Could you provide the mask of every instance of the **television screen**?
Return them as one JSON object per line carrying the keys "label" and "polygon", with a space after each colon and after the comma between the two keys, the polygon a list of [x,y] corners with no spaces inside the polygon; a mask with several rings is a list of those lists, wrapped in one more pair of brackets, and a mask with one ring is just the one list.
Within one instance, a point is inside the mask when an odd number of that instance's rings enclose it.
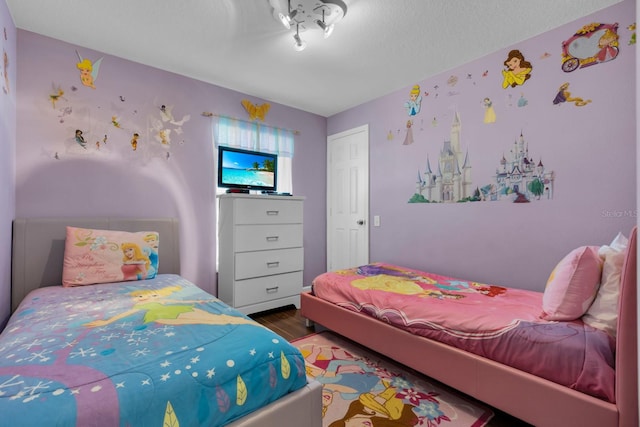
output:
{"label": "television screen", "polygon": [[225,188],[230,188],[251,190],[276,191],[277,185],[277,154],[272,154],[238,149],[222,146],[218,146],[218,187]]}

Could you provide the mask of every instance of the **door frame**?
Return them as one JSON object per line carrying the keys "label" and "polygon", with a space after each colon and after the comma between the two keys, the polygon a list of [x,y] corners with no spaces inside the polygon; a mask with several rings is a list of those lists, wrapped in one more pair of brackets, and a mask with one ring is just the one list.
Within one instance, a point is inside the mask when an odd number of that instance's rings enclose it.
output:
{"label": "door frame", "polygon": [[369,260],[370,249],[369,245],[370,237],[369,213],[370,193],[370,154],[369,124],[365,124],[360,126],[327,136],[327,182],[326,180],[327,190],[326,200],[327,208],[326,212],[327,218],[327,229],[326,233],[327,249],[327,269],[331,259],[332,239],[333,241],[332,230],[332,199],[331,186],[330,151],[331,145],[335,140],[343,138],[353,134],[364,132],[366,137],[367,163],[366,180],[367,182],[364,207],[365,234],[366,238],[365,246],[366,250],[366,260]]}

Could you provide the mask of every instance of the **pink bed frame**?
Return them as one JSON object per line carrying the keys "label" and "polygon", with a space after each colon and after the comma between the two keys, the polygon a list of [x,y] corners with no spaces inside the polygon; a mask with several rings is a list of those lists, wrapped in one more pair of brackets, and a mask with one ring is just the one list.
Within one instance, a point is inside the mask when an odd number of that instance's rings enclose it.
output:
{"label": "pink bed frame", "polygon": [[610,403],[516,369],[444,344],[412,334],[371,317],[345,309],[305,293],[301,294],[301,312],[302,316],[475,398],[536,426],[627,427],[638,427],[638,405],[637,286],[637,252],[636,241],[637,227],[633,228],[629,240],[629,246],[622,272],[616,352],[616,403]]}

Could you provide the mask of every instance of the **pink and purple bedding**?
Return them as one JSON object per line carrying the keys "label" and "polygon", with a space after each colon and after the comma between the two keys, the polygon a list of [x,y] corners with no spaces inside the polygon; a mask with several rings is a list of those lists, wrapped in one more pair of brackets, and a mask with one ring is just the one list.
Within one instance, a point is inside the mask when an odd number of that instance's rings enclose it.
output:
{"label": "pink and purple bedding", "polygon": [[344,308],[371,316],[417,335],[424,336],[532,374],[610,402],[614,402],[614,352],[615,344],[608,334],[585,324],[581,320],[560,322],[541,319],[543,293],[497,286],[457,279],[383,263],[375,263],[359,267],[325,273],[315,278],[312,287],[314,295]]}
{"label": "pink and purple bedding", "polygon": [[303,358],[298,350],[281,337],[210,295],[180,276],[163,274],[154,279],[66,288],[59,286],[40,288],[30,293],[19,306],[0,336],[0,415],[18,425],[74,425],[129,426],[196,425],[221,426],[241,417],[307,384]]}

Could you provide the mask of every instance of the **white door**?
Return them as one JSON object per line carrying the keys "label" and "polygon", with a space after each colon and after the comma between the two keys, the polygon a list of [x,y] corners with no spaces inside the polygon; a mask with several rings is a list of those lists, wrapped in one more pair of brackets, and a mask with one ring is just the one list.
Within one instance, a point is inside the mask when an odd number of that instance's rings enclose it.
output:
{"label": "white door", "polygon": [[352,267],[367,264],[369,260],[369,138],[368,125],[356,128],[333,135],[328,136],[327,180],[327,271]]}

